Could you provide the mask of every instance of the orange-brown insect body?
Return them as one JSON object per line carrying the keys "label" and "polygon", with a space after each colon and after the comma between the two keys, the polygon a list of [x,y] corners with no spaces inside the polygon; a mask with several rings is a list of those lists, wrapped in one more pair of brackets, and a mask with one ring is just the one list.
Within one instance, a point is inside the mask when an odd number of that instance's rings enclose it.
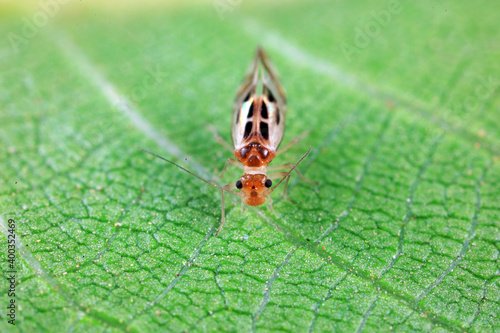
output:
{"label": "orange-brown insect body", "polygon": [[[283,136],[285,120],[286,100],[284,92],[265,53],[262,49],[258,49],[257,54],[250,71],[239,90],[235,100],[233,115],[233,133],[234,154],[238,161],[244,165],[244,173],[240,180],[241,184],[240,190],[244,201],[249,205],[254,206],[264,204],[270,189],[266,186],[267,177],[266,168],[276,155],[277,149]],[[261,93],[256,93],[259,85],[262,89]]]}
{"label": "orange-brown insect body", "polygon": [[266,199],[269,189],[265,187],[265,183],[267,179],[266,175],[260,174],[247,174],[245,173],[240,180],[242,183],[241,193],[243,194],[243,199],[248,205],[253,206],[257,206],[265,203]]}
{"label": "orange-brown insect body", "polygon": [[[257,206],[265,203],[268,196],[285,180],[284,195],[286,195],[286,188],[292,171],[298,171],[295,167],[310,153],[311,147],[289,171],[276,173],[267,176],[267,167],[277,154],[277,150],[283,138],[286,112],[286,97],[283,89],[264,51],[259,47],[249,72],[246,76],[236,95],[233,108],[232,135],[234,147],[234,154],[237,160],[229,159],[224,167],[223,174],[229,162],[243,168],[243,174],[237,182],[223,186],[218,185],[165,158],[141,148],[140,149],[177,167],[221,191],[221,222],[216,234],[217,236],[225,222],[225,214],[224,193],[228,192],[241,197],[244,202],[251,206]],[[274,188],[271,179],[281,178]],[[273,169],[278,170],[288,168],[288,164]],[[268,201],[272,210],[271,200]],[[241,191],[234,191],[234,187]],[[258,87],[262,89],[257,93]]]}
{"label": "orange-brown insect body", "polygon": [[235,157],[244,165],[250,167],[256,168],[257,167],[267,166],[272,160],[276,155],[276,153],[274,153],[257,141],[255,141],[240,149],[234,152]]}

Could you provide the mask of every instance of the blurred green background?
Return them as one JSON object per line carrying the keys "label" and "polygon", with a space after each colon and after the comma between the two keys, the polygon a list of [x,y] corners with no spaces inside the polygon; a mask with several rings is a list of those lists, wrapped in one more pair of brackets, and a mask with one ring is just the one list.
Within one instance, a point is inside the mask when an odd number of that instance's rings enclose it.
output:
{"label": "blurred green background", "polygon": [[[7,238],[1,237],[0,332],[183,332],[228,331],[233,332],[500,331],[500,212],[499,169],[500,4],[492,2],[422,1],[265,1],[221,0],[192,2],[39,0],[41,1],[0,1],[0,231],[8,236],[7,219],[16,220],[17,247],[16,326],[8,324]],[[288,193],[294,204],[273,193],[275,215],[263,206],[240,212],[239,201],[226,195],[226,223],[219,237],[213,236],[220,222],[220,194],[199,180],[136,149],[138,144],[211,179],[232,154],[216,143],[206,125],[211,124],[230,142],[231,102],[258,45],[263,45],[279,72],[289,100],[284,144],[309,129],[312,133],[273,163],[295,162],[311,146],[312,152],[299,169],[319,185],[309,185],[292,178]],[[219,184],[235,182],[241,174],[232,169]]]}

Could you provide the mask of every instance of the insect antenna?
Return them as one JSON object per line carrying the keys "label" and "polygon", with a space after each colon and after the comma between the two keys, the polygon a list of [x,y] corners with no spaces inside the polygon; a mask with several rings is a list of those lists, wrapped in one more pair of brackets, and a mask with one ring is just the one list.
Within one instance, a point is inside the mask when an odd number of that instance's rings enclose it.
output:
{"label": "insect antenna", "polygon": [[177,164],[176,163],[156,154],[149,151],[141,147],[137,146],[137,148],[160,159],[173,165],[184,171],[197,178],[212,186],[217,188],[223,191],[229,192],[235,195],[240,196],[241,196],[241,194],[233,191],[227,188],[228,187],[223,187],[218,185],[199,176],[185,168]]}
{"label": "insect antenna", "polygon": [[269,194],[273,192],[287,177],[289,177],[292,172],[305,158],[310,152],[311,151],[311,147],[309,147],[309,149],[298,161],[289,171],[273,188],[269,190]]}

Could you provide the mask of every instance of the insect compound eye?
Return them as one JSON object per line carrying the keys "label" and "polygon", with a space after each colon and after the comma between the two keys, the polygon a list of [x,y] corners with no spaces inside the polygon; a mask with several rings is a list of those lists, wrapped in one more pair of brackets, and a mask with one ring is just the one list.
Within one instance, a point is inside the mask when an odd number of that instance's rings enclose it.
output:
{"label": "insect compound eye", "polygon": [[267,179],[265,183],[265,185],[268,189],[269,188],[272,186],[272,181],[271,179]]}
{"label": "insect compound eye", "polygon": [[238,189],[242,189],[243,185],[241,181],[239,180],[238,180],[235,185]]}

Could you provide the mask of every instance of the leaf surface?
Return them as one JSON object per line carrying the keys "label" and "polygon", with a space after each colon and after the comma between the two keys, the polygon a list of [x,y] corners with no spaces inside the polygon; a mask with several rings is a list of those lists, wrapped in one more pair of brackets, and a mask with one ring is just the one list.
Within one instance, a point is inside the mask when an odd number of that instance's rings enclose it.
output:
{"label": "leaf surface", "polygon": [[[286,332],[359,331],[495,331],[500,329],[500,236],[498,95],[499,78],[498,12],[491,3],[420,2],[308,3],[297,1],[284,6],[273,2],[257,6],[245,3],[220,15],[212,5],[123,11],[123,15],[110,15],[104,8],[75,14],[58,14],[14,50],[8,37],[0,41],[1,158],[0,225],[3,235],[8,218],[16,221],[18,240],[17,326],[9,325],[1,312],[0,331],[152,332],[157,331],[281,331]],[[226,195],[226,222],[219,237],[214,236],[220,221],[220,193],[199,180],[136,149],[139,145],[177,162],[210,180],[232,154],[216,143],[207,125],[212,123],[225,139],[230,137],[231,100],[258,43],[268,50],[290,98],[284,143],[309,129],[312,133],[272,164],[295,162],[311,145],[314,149],[299,169],[318,186],[292,179],[287,191],[294,204],[273,193],[274,215],[267,207],[247,208],[242,216],[238,199]],[[25,18],[31,21],[35,12],[6,12],[2,17],[2,30],[23,36]],[[6,267],[2,266],[0,305],[9,303]],[[229,183],[238,180],[238,170],[230,170],[222,182]],[[1,238],[0,248],[7,249],[7,239]],[[6,250],[0,254],[5,265]]]}

